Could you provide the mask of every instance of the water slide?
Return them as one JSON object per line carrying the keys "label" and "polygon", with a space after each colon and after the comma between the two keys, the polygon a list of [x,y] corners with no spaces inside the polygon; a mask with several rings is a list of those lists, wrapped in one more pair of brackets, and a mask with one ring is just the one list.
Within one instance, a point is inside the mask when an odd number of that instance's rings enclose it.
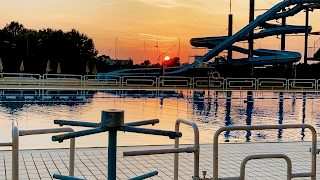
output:
{"label": "water slide", "polygon": [[[263,38],[269,36],[284,34],[303,33],[305,32],[305,26],[290,26],[282,27],[279,25],[271,24],[267,23],[267,21],[279,19],[285,17],[294,16],[305,8],[307,3],[312,3],[311,8],[319,8],[320,0],[284,0],[279,3],[272,8],[267,11],[263,14],[259,16],[253,21],[246,26],[231,37],[224,36],[220,37],[194,38],[190,40],[191,45],[200,47],[204,47],[213,48],[208,53],[201,57],[197,59],[195,63],[191,66],[198,66],[200,63],[209,61],[223,51],[229,48],[235,51],[248,54],[248,50],[232,45],[237,42],[247,40],[249,37],[248,33],[252,31],[258,27],[266,29],[254,34],[254,39]],[[299,61],[301,58],[301,54],[296,52],[259,49],[254,51],[254,55],[260,57],[255,57],[229,60],[222,62],[223,64],[236,65],[264,65],[295,62]],[[186,71],[189,67],[182,67],[182,68],[169,74],[178,74]],[[215,65],[215,61],[209,64]],[[309,32],[311,31],[311,27],[308,27]],[[291,6],[295,6],[292,9]]]}
{"label": "water slide", "polygon": [[[284,0],[279,3],[258,17],[231,37],[224,36],[220,37],[216,37],[194,38],[190,40],[191,45],[198,47],[207,47],[211,49],[208,53],[203,56],[198,58],[190,67],[198,66],[204,62],[209,62],[213,58],[223,51],[230,48],[231,50],[247,54],[248,50],[233,45],[234,43],[246,40],[250,37],[247,35],[258,27],[264,29],[259,32],[254,34],[254,39],[257,39],[275,35],[303,33],[305,32],[305,26],[292,26],[288,25],[284,27],[280,25],[266,23],[268,21],[293,16],[306,8],[306,5],[313,9],[318,9],[319,7],[320,0]],[[284,63],[289,63],[298,62],[301,58],[301,54],[297,52],[282,51],[263,49],[258,49],[253,52],[255,56],[250,58],[234,59],[221,62],[218,64],[241,65],[266,65]],[[165,69],[166,75],[178,75],[184,73],[190,68],[189,64],[175,69]],[[110,74],[119,75],[125,72],[129,74],[135,75],[135,73],[129,70],[122,70],[120,73],[114,72]],[[215,62],[210,62],[211,65],[215,65]],[[308,27],[309,33],[312,27]]]}

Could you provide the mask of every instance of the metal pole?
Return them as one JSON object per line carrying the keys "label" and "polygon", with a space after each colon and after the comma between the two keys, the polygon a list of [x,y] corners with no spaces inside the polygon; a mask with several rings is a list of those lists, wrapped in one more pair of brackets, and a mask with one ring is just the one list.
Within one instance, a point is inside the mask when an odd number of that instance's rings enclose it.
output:
{"label": "metal pole", "polygon": [[[231,37],[233,33],[232,34],[233,28],[232,24],[233,26],[233,14],[229,14],[229,16],[228,23],[229,21],[228,26],[228,37]],[[230,49],[228,49],[228,53],[227,58],[228,60],[232,59],[232,50]]]}
{"label": "metal pole", "polygon": [[[248,57],[253,57],[253,36],[254,32],[252,31],[250,32],[249,33],[249,52]],[[250,8],[249,19],[249,23],[253,21],[254,21],[254,0],[250,0]]]}
{"label": "metal pole", "polygon": [[74,170],[75,154],[75,138],[71,138],[70,141],[70,152],[69,167],[69,176],[74,176]]}
{"label": "metal pole", "polygon": [[117,142],[117,132],[116,128],[110,128],[109,133],[108,151],[108,180],[116,180],[116,160]]}
{"label": "metal pole", "polygon": [[117,38],[116,36],[115,45],[115,59],[114,60],[118,59],[116,57],[116,48]]}
{"label": "metal pole", "polygon": [[[178,169],[179,161],[179,155],[180,154],[176,153],[174,155],[174,180],[178,180],[178,175],[179,167]],[[174,148],[179,148],[179,137],[176,137],[175,140]],[[175,131],[178,132],[179,132],[179,130],[180,122],[176,122],[175,127]]]}
{"label": "metal pole", "polygon": [[[281,34],[281,50],[285,50],[285,46],[286,38],[285,34]],[[286,17],[283,17],[282,20],[282,27],[286,27]]]}
{"label": "metal pole", "polygon": [[18,127],[16,122],[14,120],[13,124],[12,135],[12,180],[19,180],[19,132]]}
{"label": "metal pole", "polygon": [[305,47],[304,60],[304,64],[307,65],[307,58],[308,54],[307,56],[308,50],[308,34],[309,18],[309,9],[307,6],[306,11],[306,18],[305,33]]}

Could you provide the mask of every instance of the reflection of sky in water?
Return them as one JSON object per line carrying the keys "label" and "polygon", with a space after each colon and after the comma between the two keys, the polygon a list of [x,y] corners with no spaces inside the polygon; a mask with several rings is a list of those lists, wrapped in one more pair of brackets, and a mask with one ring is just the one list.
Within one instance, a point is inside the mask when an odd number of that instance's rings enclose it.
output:
{"label": "reflection of sky in water", "polygon": [[[292,124],[305,123],[312,124],[318,129],[320,110],[318,110],[320,103],[320,97],[316,94],[309,93],[265,92],[242,92],[236,91],[232,92],[198,91],[177,91],[170,95],[159,95],[162,97],[156,97],[148,98],[141,95],[115,95],[103,93],[98,93],[87,103],[2,103],[0,107],[1,124],[1,134],[3,141],[10,141],[11,133],[11,121],[16,119],[19,123],[19,129],[26,129],[55,128],[59,126],[52,123],[56,119],[95,122],[100,122],[101,114],[101,110],[113,108],[123,109],[125,112],[125,122],[130,122],[158,118],[160,119],[160,123],[153,126],[145,126],[143,127],[166,130],[174,130],[174,123],[177,118],[184,118],[195,122],[199,125],[201,143],[212,143],[214,133],[219,127],[227,125],[250,125],[273,124]],[[292,141],[311,140],[311,135],[308,129],[291,129],[289,130],[247,131],[238,131],[224,132],[220,137],[220,142],[231,141],[229,142],[262,141]],[[173,141],[166,137],[129,133],[118,132],[118,146],[135,145],[173,144]],[[30,148],[68,147],[68,143],[59,144],[55,142],[51,142],[51,135],[45,135],[43,136],[21,137],[21,148]],[[101,133],[99,134],[77,138],[77,147],[102,146],[106,146],[108,133]],[[193,143],[193,131],[191,127],[181,125],[181,131],[183,135],[180,143]],[[87,129],[80,127],[72,127],[76,130]]]}

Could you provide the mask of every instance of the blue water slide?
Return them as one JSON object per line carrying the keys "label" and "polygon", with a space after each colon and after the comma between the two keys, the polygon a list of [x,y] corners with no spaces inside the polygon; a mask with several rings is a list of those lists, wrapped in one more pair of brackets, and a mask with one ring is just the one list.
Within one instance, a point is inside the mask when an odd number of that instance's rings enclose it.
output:
{"label": "blue water slide", "polygon": [[[253,38],[255,39],[259,39],[264,38],[269,36],[285,34],[291,34],[304,33],[305,31],[305,26],[290,26],[282,27],[277,25],[269,24],[268,25],[269,28],[262,30],[258,33],[255,33]],[[196,38],[192,38],[190,41],[191,45],[197,47],[202,47],[213,48],[217,46],[227,39],[229,38],[226,36],[222,36],[220,37],[212,37]],[[239,37],[239,41],[249,40],[249,35],[247,35],[240,38]],[[310,25],[307,30],[310,32],[312,28]]]}
{"label": "blue water slide", "polygon": [[[320,0],[286,0],[279,3],[269,10],[263,14],[259,16],[253,21],[246,26],[234,35],[228,38],[224,41],[215,47],[206,54],[198,59],[199,62],[206,62],[210,60],[224,50],[228,48],[233,44],[240,41],[250,32],[254,30],[257,27],[263,24],[267,21],[280,18],[283,17],[292,16],[296,14],[302,10],[303,8],[303,4],[306,3],[320,3]],[[297,5],[292,9],[286,12],[280,12],[287,7],[291,6],[293,5]]]}

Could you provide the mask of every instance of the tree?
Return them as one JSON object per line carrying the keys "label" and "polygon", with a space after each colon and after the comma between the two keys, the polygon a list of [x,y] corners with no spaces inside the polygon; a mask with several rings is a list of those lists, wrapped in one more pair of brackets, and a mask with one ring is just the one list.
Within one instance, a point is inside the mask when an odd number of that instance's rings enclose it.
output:
{"label": "tree", "polygon": [[150,60],[146,60],[142,63],[141,64],[141,65],[148,66],[152,65],[151,64]]}
{"label": "tree", "polygon": [[6,24],[5,28],[3,29],[5,30],[12,33],[12,34],[16,36],[17,35],[21,34],[22,33],[26,30],[22,24],[21,24],[17,21],[13,21],[9,24]]}
{"label": "tree", "polygon": [[50,28],[38,30],[26,29],[23,25],[16,21],[13,21],[0,30],[0,47],[3,51],[0,51],[0,58],[2,58],[5,73],[6,72],[19,72],[19,66],[22,60],[24,61],[25,69],[25,73],[37,73],[41,74],[46,73],[47,60],[50,59],[50,64],[52,69],[58,69],[58,63],[65,73],[76,74],[86,74],[86,68],[87,61],[90,61],[90,65],[93,65],[92,61],[95,61],[98,52],[95,48],[93,40],[75,29],[71,29],[71,31],[65,32],[61,30],[55,30]]}

